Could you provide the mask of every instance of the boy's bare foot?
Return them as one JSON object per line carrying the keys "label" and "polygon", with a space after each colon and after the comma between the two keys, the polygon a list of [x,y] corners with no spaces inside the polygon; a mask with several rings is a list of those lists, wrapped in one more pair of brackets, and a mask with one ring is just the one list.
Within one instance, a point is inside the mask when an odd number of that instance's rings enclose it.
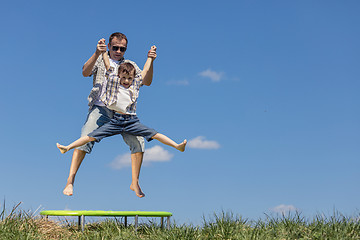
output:
{"label": "boy's bare foot", "polygon": [[177,146],[176,149],[182,152],[186,151],[185,150],[186,144],[187,144],[187,140],[185,140]]}
{"label": "boy's bare foot", "polygon": [[59,149],[62,154],[66,153],[68,150],[68,148],[64,146],[59,144],[58,142],[57,144],[56,144],[58,149]]}
{"label": "boy's bare foot", "polygon": [[136,184],[132,183],[130,187],[131,190],[135,192],[136,195],[140,198],[145,197],[145,195],[142,191],[138,183]]}
{"label": "boy's bare foot", "polygon": [[64,195],[71,196],[73,195],[73,185],[74,184],[68,183],[64,189],[63,192]]}

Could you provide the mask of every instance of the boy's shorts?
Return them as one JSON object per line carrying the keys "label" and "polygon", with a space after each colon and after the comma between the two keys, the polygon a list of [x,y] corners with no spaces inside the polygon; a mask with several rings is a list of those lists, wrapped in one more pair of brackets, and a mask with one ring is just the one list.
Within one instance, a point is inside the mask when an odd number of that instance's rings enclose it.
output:
{"label": "boy's shorts", "polygon": [[[81,136],[86,136],[103,125],[107,123],[112,119],[114,115],[114,111],[111,110],[104,106],[99,106],[95,105],[89,110],[88,115],[85,123],[83,127],[81,132]],[[122,136],[125,142],[130,148],[131,153],[144,152],[145,148],[144,138],[140,136],[134,136],[129,134],[123,133]],[[91,152],[95,142],[90,142],[86,144],[77,148],[78,149],[84,151],[89,154]]]}
{"label": "boy's shorts", "polygon": [[119,134],[125,133],[130,134],[136,136],[140,136],[144,137],[147,141],[151,141],[153,136],[158,133],[157,131],[144,125],[140,123],[140,121],[136,115],[126,115],[120,114],[115,112],[114,116],[110,121],[94,131],[87,136],[95,138],[97,143],[104,138]]}

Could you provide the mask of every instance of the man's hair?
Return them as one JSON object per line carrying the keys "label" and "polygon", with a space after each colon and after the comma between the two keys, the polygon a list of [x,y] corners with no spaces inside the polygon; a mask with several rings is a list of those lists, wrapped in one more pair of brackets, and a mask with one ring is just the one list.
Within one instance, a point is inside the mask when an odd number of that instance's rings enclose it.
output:
{"label": "man's hair", "polygon": [[136,73],[135,67],[131,63],[127,62],[125,63],[120,64],[119,68],[118,69],[118,76],[123,73],[131,75],[134,77],[135,77],[135,73]]}
{"label": "man's hair", "polygon": [[116,33],[112,33],[109,38],[109,43],[111,46],[111,42],[113,38],[118,38],[120,40],[124,39],[126,40],[126,44],[128,44],[128,42],[127,38],[125,34],[118,32],[114,32]]}

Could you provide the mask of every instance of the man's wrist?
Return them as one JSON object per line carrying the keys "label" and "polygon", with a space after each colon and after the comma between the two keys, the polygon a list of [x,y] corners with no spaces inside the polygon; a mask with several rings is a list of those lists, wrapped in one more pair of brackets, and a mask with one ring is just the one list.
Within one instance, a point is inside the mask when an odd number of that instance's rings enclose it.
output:
{"label": "man's wrist", "polygon": [[102,53],[100,50],[96,49],[95,54],[97,57],[101,55]]}

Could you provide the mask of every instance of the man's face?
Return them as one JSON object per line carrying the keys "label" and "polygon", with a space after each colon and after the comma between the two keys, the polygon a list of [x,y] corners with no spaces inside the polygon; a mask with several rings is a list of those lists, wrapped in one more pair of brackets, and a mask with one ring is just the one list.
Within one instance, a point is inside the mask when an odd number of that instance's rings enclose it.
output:
{"label": "man's face", "polygon": [[[120,39],[115,37],[115,38],[112,39],[111,43],[108,44],[109,51],[110,55],[110,58],[116,61],[118,61],[122,58],[123,58],[125,52],[127,47],[127,44],[125,39],[120,40]],[[124,51],[121,51],[122,50]]]}

